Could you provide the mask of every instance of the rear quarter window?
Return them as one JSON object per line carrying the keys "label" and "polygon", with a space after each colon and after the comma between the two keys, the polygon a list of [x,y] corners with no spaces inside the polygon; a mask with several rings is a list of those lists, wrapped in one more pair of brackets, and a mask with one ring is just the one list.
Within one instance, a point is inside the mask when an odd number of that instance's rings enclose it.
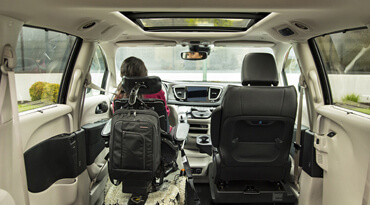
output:
{"label": "rear quarter window", "polygon": [[327,75],[330,87],[333,104],[363,113],[370,114],[370,31],[367,29],[357,29],[349,31],[331,34],[320,37],[314,39],[317,45],[322,62]]}
{"label": "rear quarter window", "polygon": [[16,49],[17,60],[17,64],[15,68],[15,79],[18,104],[18,108],[19,112],[30,110],[50,105],[57,103],[62,79],[64,73],[76,39],[76,37],[61,33],[37,28],[23,27],[19,36]]}

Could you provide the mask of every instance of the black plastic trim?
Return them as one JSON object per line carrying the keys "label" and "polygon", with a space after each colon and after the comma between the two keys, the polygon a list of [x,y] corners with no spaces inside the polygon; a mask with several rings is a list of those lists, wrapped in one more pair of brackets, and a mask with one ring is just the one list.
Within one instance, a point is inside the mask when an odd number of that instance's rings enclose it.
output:
{"label": "black plastic trim", "polygon": [[41,192],[49,188],[53,184],[60,179],[67,178],[74,178],[80,175],[86,168],[85,133],[83,129],[70,134],[61,134],[44,141],[34,146],[25,152],[24,155],[25,164],[27,180],[28,190],[33,193]]}
{"label": "black plastic trim", "polygon": [[314,147],[314,134],[312,131],[306,130],[303,136],[302,137],[301,143],[302,145],[302,149],[300,153],[300,166],[302,166],[302,168],[309,176],[317,178],[323,178],[323,171],[321,167],[319,167],[316,161],[316,151]]}
{"label": "black plastic trim", "polygon": [[108,120],[103,120],[87,124],[82,126],[82,128],[85,132],[86,140],[85,139],[86,145],[86,165],[90,165],[94,162],[96,158],[101,152],[105,147],[105,142],[101,135],[101,133]]}

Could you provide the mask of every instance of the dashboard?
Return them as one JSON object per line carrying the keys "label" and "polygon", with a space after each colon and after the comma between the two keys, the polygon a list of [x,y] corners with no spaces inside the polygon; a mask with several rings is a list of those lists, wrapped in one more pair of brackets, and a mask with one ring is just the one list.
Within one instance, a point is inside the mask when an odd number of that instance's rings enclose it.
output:
{"label": "dashboard", "polygon": [[167,100],[168,104],[204,107],[216,107],[220,105],[228,84],[215,83],[203,82],[166,82],[167,92],[168,99]]}

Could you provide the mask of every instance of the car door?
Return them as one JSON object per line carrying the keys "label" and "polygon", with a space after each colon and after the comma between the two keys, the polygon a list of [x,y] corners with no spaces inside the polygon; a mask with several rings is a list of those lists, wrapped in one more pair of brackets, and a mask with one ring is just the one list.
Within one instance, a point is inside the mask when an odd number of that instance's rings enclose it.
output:
{"label": "car door", "polygon": [[[33,27],[22,26],[11,34],[18,37],[18,41],[14,41],[15,52],[18,57],[18,68],[15,74],[15,81],[16,91],[11,93],[18,96],[19,126],[7,120],[9,103],[6,99],[1,113],[2,123],[0,128],[2,141],[1,146],[1,156],[9,156],[1,159],[2,168],[0,186],[11,194],[17,204],[27,204],[28,200],[32,204],[89,204],[89,189],[90,179],[86,167],[85,131],[79,127],[81,104],[81,98],[85,76],[80,74],[84,72],[84,65],[90,64],[96,43],[84,42],[79,38],[59,32]],[[12,132],[8,130],[20,130],[20,148],[16,149],[13,144]],[[18,150],[24,155],[25,174],[18,171],[22,164],[15,166],[19,160],[23,161],[23,157],[19,158],[15,154]],[[38,65],[31,69],[30,64],[22,59],[31,59]],[[5,99],[9,98],[11,92],[5,92]],[[17,178],[23,179],[21,175],[25,175],[24,183]],[[21,190],[25,190],[24,198]]]}
{"label": "car door", "polygon": [[311,70],[306,73],[316,114],[314,120],[314,127],[315,137],[314,146],[316,150],[316,162],[323,170],[323,189],[322,204],[369,204],[369,181],[370,177],[369,170],[370,144],[370,105],[370,54],[369,50],[370,34],[369,29],[365,28],[359,28],[343,32],[339,32],[326,35],[315,38],[310,41],[310,47],[316,62],[317,72]]}
{"label": "car door", "polygon": [[[24,148],[24,155],[30,204],[48,204],[51,200],[55,204],[77,204],[86,202],[89,194],[81,192],[88,184],[88,177],[86,169],[85,132],[75,125],[78,118],[79,103],[67,103],[71,83],[77,94],[78,86],[73,86],[77,80],[70,81],[77,60],[77,55],[87,47],[81,45],[82,40],[67,34],[45,30],[41,28],[23,27],[19,37],[16,51],[19,59],[32,58],[39,66],[30,72],[16,73],[16,82],[20,113],[20,125]],[[19,65],[23,66],[23,62],[19,61]]]}

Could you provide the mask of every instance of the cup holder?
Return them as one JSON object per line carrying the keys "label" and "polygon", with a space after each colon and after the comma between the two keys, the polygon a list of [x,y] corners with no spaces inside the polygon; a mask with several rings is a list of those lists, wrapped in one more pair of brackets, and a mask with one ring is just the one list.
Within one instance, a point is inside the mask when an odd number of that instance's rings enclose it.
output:
{"label": "cup holder", "polygon": [[201,153],[206,153],[211,156],[212,154],[212,145],[210,136],[206,135],[199,135],[201,136],[197,136],[196,143],[197,143],[197,147],[198,147]]}
{"label": "cup holder", "polygon": [[206,144],[210,143],[210,137],[208,136],[199,136],[198,139],[199,139],[199,143],[202,144]]}

